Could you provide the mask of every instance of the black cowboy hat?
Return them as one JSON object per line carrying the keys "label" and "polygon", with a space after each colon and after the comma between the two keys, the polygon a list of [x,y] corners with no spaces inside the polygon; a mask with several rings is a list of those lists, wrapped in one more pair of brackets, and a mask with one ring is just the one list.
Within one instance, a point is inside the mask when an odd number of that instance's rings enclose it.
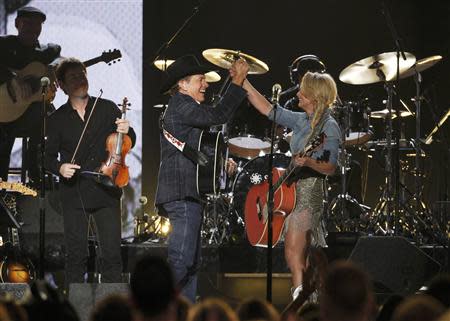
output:
{"label": "black cowboy hat", "polygon": [[201,65],[197,59],[194,55],[186,55],[179,58],[168,67],[166,71],[167,77],[165,81],[161,87],[160,92],[164,94],[169,90],[181,79],[187,76],[199,74],[204,74],[208,72],[215,70],[210,67],[205,65]]}
{"label": "black cowboy hat", "polygon": [[19,8],[17,11],[17,18],[24,17],[28,17],[37,16],[41,18],[43,23],[46,19],[46,16],[44,12],[39,9],[35,7],[29,6],[24,6],[26,7]]}

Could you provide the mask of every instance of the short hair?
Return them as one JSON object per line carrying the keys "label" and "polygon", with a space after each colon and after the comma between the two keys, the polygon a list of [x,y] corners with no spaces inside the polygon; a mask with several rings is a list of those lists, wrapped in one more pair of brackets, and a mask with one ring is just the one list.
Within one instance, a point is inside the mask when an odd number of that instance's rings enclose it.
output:
{"label": "short hair", "polygon": [[140,312],[146,317],[150,318],[163,313],[176,298],[176,292],[174,280],[172,272],[166,260],[161,257],[148,255],[143,257],[137,262],[130,279],[130,286],[132,298],[134,303]]}
{"label": "short hair", "polygon": [[240,321],[257,320],[277,321],[280,317],[278,311],[274,308],[272,304],[268,302],[261,299],[254,298],[252,299],[248,299],[244,301],[240,304],[236,310]]}
{"label": "short hair", "polygon": [[196,304],[189,312],[187,321],[239,321],[238,317],[235,311],[224,301],[220,299],[210,298]]}
{"label": "short hair", "polygon": [[367,316],[372,310],[374,302],[372,287],[368,274],[357,265],[349,261],[338,261],[331,265],[325,278],[320,296],[321,308],[321,314],[324,320],[356,320]]}
{"label": "short hair", "polygon": [[177,300],[177,321],[186,321],[189,313],[190,308],[191,310],[192,305],[189,299],[182,295],[178,295]]}
{"label": "short hair", "polygon": [[439,274],[432,278],[425,293],[430,295],[439,300],[446,308],[450,308],[450,274]]}
{"label": "short hair", "polygon": [[193,75],[188,75],[177,81],[169,90],[169,95],[172,96],[179,92],[180,88],[178,84],[179,82],[184,80],[185,81],[189,81],[192,76]]}
{"label": "short hair", "polygon": [[395,310],[393,316],[391,320],[396,321],[430,321],[435,320],[445,312],[445,309],[442,303],[441,303],[436,299],[428,295],[424,294],[418,294],[406,298]]}
{"label": "short hair", "polygon": [[79,60],[75,58],[64,58],[58,65],[56,71],[56,77],[59,83],[60,82],[64,82],[65,76],[68,70],[76,68],[81,67],[84,72],[86,72],[86,68],[84,64]]}
{"label": "short hair", "polygon": [[112,294],[103,299],[95,305],[90,317],[90,321],[108,321],[112,320],[119,321],[132,321],[133,317],[131,305],[126,296],[118,294]]}
{"label": "short hair", "polygon": [[28,319],[26,310],[15,301],[11,298],[1,298],[0,301],[0,319],[3,321],[27,321]]}

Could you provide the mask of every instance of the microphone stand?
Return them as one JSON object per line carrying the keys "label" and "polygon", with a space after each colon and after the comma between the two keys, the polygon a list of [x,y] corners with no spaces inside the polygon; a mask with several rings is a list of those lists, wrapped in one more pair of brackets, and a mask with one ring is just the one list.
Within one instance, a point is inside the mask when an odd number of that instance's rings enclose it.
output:
{"label": "microphone stand", "polygon": [[201,6],[207,1],[203,1],[197,6],[195,6],[192,13],[183,23],[169,39],[169,40],[163,43],[156,52],[154,57],[152,60],[152,64],[160,57],[162,53],[166,51],[170,46],[171,44],[177,37],[188,25],[193,18],[197,15],[200,10]]}
{"label": "microphone stand", "polygon": [[45,224],[46,220],[45,197],[45,171],[44,167],[45,153],[46,129],[46,120],[47,116],[46,109],[46,93],[48,84],[44,84],[46,85],[42,85],[42,99],[41,122],[41,137],[39,156],[39,173],[40,177],[39,200],[39,214],[40,212],[39,221],[40,221],[39,228],[39,261],[38,278],[43,280],[45,275]]}
{"label": "microphone stand", "polygon": [[273,183],[273,179],[272,170],[273,166],[274,150],[275,134],[277,126],[276,124],[277,108],[279,94],[274,91],[272,99],[272,107],[274,111],[274,115],[271,130],[271,147],[269,156],[268,169],[268,189],[267,212],[267,225],[268,231],[267,254],[267,266],[266,289],[266,299],[268,302],[272,302],[272,270],[273,234],[273,229],[272,224],[273,218],[274,196]]}

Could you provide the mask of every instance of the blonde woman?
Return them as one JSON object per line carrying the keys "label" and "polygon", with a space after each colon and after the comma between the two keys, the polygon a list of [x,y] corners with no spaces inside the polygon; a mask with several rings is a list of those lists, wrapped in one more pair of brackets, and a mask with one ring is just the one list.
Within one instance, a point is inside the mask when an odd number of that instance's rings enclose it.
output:
{"label": "blonde woman", "polygon": [[[306,267],[309,245],[325,246],[325,232],[321,223],[321,215],[323,211],[324,187],[324,180],[325,176],[334,174],[336,168],[340,138],[340,130],[338,124],[330,114],[330,107],[336,99],[337,93],[336,85],[333,79],[329,74],[317,72],[307,72],[302,78],[297,96],[300,100],[298,105],[304,112],[300,113],[277,107],[276,122],[293,130],[293,134],[290,145],[292,160],[298,167],[295,175],[297,195],[296,207],[288,217],[285,238],[285,257],[289,268],[292,274],[293,290],[293,300],[297,297],[302,288],[302,274]],[[243,86],[247,91],[249,100],[256,109],[270,119],[274,120],[274,111],[271,104],[246,80]],[[309,141],[320,134],[324,134],[324,142],[308,157],[302,157],[298,155]]]}

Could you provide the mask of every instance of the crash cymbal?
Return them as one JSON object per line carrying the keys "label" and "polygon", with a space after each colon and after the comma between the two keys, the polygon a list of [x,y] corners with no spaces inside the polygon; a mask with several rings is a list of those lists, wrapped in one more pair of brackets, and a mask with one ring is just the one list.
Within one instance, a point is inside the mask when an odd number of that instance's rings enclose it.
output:
{"label": "crash cymbal", "polygon": [[418,61],[410,68],[401,74],[400,77],[402,79],[409,77],[413,75],[417,72],[421,72],[431,67],[437,63],[442,59],[442,56],[438,55],[434,55],[426,58],[424,58]]}
{"label": "crash cymbal", "polygon": [[[154,63],[155,67],[162,71],[165,71],[175,60],[170,59],[167,59],[163,60],[156,60]],[[208,83],[217,82],[221,80],[221,76],[216,72],[214,71],[212,71],[205,74],[206,80]]]}
{"label": "crash cymbal", "polygon": [[[389,113],[388,109],[385,109],[377,111],[372,111],[370,115],[371,118],[379,119],[380,118],[387,118]],[[400,113],[400,117],[406,117],[414,115],[409,111],[405,110],[401,110]],[[394,110],[392,110],[392,119],[395,119],[396,117],[396,111]]]}
{"label": "crash cymbal", "polygon": [[206,80],[206,81],[210,83],[215,82],[217,82],[221,80],[221,76],[216,72],[215,71],[211,71],[205,74]]}
{"label": "crash cymbal", "polygon": [[266,73],[269,69],[267,64],[256,58],[247,54],[237,51],[233,50],[223,49],[213,48],[215,49],[208,49],[203,51],[204,58],[213,64],[220,67],[225,69],[229,69],[234,61],[239,57],[244,58],[249,65],[249,74],[262,74]]}
{"label": "crash cymbal", "polygon": [[[340,73],[339,78],[344,83],[357,85],[370,84],[385,81],[391,81],[396,78],[397,66],[397,52],[388,52],[362,59],[348,66]],[[415,55],[405,52],[406,60],[400,57],[399,64],[399,72],[401,74],[410,68],[416,61]]]}

